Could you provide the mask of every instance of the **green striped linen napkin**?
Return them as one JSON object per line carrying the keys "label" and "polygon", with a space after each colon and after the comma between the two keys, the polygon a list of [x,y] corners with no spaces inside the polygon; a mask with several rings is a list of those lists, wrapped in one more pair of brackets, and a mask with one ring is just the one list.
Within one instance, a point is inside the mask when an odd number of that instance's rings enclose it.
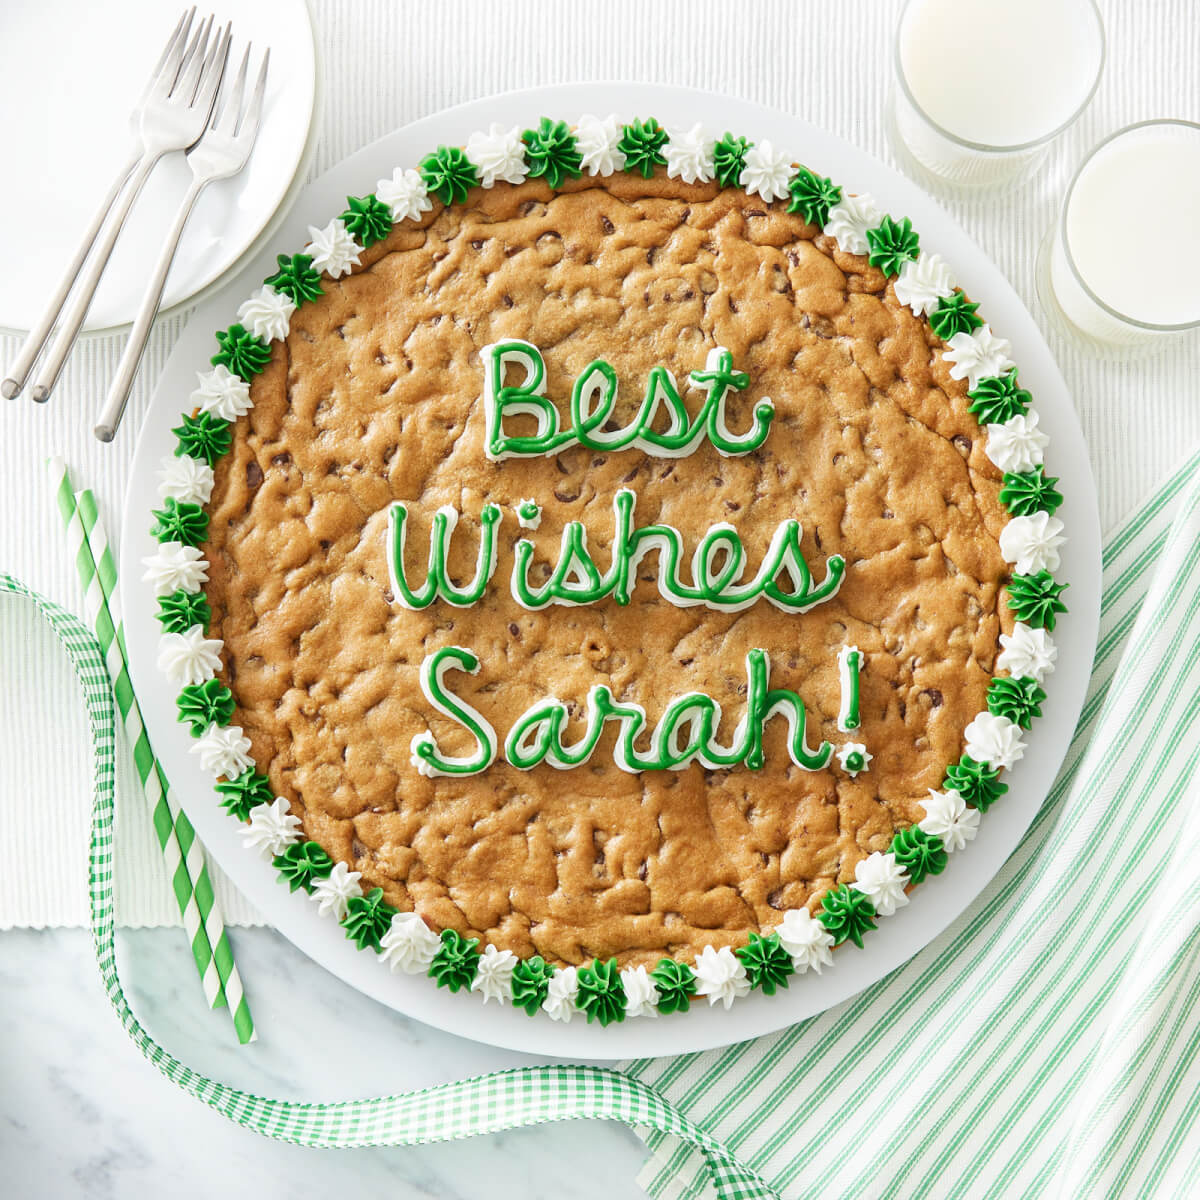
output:
{"label": "green striped linen napkin", "polygon": [[[784,1197],[971,1197],[1179,1197],[1200,1195],[1200,704],[1200,456],[1199,451],[1106,542],[1100,639],[1088,698],[1063,771],[1020,847],[972,908],[908,964],[856,998],[781,1033],[705,1054],[625,1063],[622,1067],[752,1167]],[[653,1152],[640,1180],[654,1198],[710,1195],[702,1158],[679,1138],[653,1130],[644,1134]]]}

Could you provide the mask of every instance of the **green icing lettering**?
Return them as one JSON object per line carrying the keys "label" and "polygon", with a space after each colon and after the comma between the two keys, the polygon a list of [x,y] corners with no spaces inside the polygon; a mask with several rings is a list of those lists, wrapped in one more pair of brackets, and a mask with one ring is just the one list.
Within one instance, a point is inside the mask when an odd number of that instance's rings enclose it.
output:
{"label": "green icing lettering", "polygon": [[456,776],[476,774],[487,768],[495,758],[497,751],[497,738],[493,726],[473,707],[447,691],[444,685],[444,674],[452,668],[475,674],[481,665],[477,656],[463,647],[451,646],[439,649],[425,659],[421,668],[421,686],[426,697],[436,709],[465,728],[475,740],[475,749],[469,755],[452,757],[439,754],[433,735],[428,732],[415,736],[411,743],[412,760],[420,773],[427,776]]}
{"label": "green icing lettering", "polygon": [[[709,351],[704,369],[689,373],[689,384],[707,394],[698,415],[691,419],[671,373],[661,366],[651,369],[644,398],[635,418],[623,429],[604,431],[617,401],[617,374],[604,359],[590,362],[572,386],[570,427],[562,430],[558,409],[545,395],[545,364],[539,349],[527,342],[514,339],[490,345],[483,350],[484,371],[485,453],[491,461],[552,454],[571,443],[606,451],[634,448],[662,457],[682,457],[693,453],[705,436],[725,456],[748,454],[764,443],[774,417],[774,404],[765,396],[755,403],[751,427],[745,434],[733,434],[726,423],[726,404],[729,393],[748,389],[749,376],[733,369],[731,353],[720,346]],[[512,435],[505,432],[505,417],[533,417],[537,428],[533,434]],[[510,365],[524,370],[524,379],[517,385],[504,382]],[[660,411],[666,409],[666,429],[654,429]]]}
{"label": "green icing lettering", "polygon": [[[635,493],[623,487],[613,499],[614,527],[609,569],[601,573],[587,547],[587,528],[579,521],[568,522],[563,528],[557,564],[544,584],[533,587],[528,580],[534,552],[533,543],[523,537],[515,543],[511,586],[514,597],[526,609],[538,610],[551,604],[584,605],[612,596],[620,606],[629,605],[641,561],[650,553],[659,554],[658,587],[665,600],[679,607],[702,605],[722,611],[742,611],[762,596],[785,611],[803,613],[837,593],[845,573],[845,560],[836,554],[827,558],[825,581],[815,586],[801,548],[802,528],[793,518],[779,524],[754,578],[739,584],[747,560],[744,547],[734,527],[722,523],[712,526],[696,548],[692,558],[690,584],[679,576],[684,552],[682,536],[674,527],[660,524],[634,527]],[[788,586],[781,586],[779,576],[786,576]]]}
{"label": "green icing lettering", "polygon": [[458,522],[458,512],[446,505],[435,512],[431,528],[429,558],[425,581],[416,591],[409,587],[404,568],[408,506],[404,501],[394,501],[388,511],[388,563],[393,596],[406,608],[417,610],[427,607],[438,598],[458,607],[474,605],[481,599],[494,572],[497,558],[496,529],[501,517],[499,505],[486,504],[480,513],[480,541],[475,575],[470,584],[461,588],[450,580],[447,565],[450,541]]}
{"label": "green icing lettering", "polygon": [[554,696],[538,702],[516,720],[505,739],[504,758],[519,769],[528,770],[544,762],[558,769],[571,769],[587,761],[596,748],[608,720],[620,724],[614,755],[618,769],[631,773],[652,770],[679,770],[696,760],[709,769],[724,769],[743,762],[752,770],[763,767],[763,727],[772,716],[782,715],[789,725],[788,753],[793,762],[804,770],[822,770],[832,758],[833,745],[824,741],[813,751],[806,742],[806,709],[799,695],[787,689],[768,689],[769,667],[766,652],[756,647],[747,654],[746,667],[748,681],[746,710],[727,746],[716,740],[722,717],[721,704],[705,693],[691,692],[676,698],[667,707],[650,737],[650,749],[644,753],[637,748],[647,725],[646,713],[638,704],[617,702],[607,685],[595,685],[587,695],[584,733],[570,744],[563,739],[569,716],[566,704]]}
{"label": "green icing lettering", "polygon": [[862,652],[855,646],[845,646],[839,653],[838,658],[841,690],[841,702],[838,720],[838,729],[845,732],[858,728],[860,724],[860,681],[859,677],[863,660]]}

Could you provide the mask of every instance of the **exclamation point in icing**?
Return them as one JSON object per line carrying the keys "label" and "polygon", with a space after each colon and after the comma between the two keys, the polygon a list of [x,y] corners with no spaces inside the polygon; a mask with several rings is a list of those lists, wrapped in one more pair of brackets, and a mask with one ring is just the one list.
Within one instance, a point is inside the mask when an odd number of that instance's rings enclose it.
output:
{"label": "exclamation point in icing", "polygon": [[846,732],[858,728],[860,724],[860,674],[863,658],[862,652],[855,646],[848,646],[841,648],[838,656],[840,683],[841,704],[837,722],[839,730]]}

